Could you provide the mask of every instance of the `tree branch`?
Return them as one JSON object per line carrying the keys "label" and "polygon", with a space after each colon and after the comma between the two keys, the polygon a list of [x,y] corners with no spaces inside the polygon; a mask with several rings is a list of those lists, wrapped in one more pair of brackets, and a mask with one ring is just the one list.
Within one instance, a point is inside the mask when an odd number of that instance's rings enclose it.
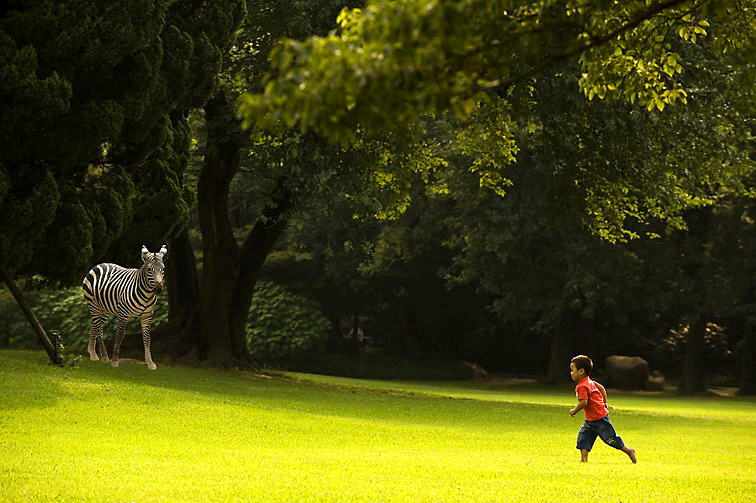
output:
{"label": "tree branch", "polygon": [[[490,89],[494,87],[502,87],[506,88],[519,81],[533,76],[552,66],[557,63],[568,59],[601,45],[634,28],[644,21],[659,13],[672,8],[689,0],[668,0],[668,1],[653,5],[646,9],[639,12],[623,25],[603,35],[599,36],[591,37],[587,43],[582,43],[572,48],[560,53],[553,54],[530,68],[526,71],[518,74],[511,75],[504,79],[500,79],[486,83],[483,87],[485,89]],[[704,0],[699,6],[710,0]]]}
{"label": "tree branch", "polygon": [[27,318],[27,319],[53,364],[60,365],[60,360],[56,350],[38,319],[24,297],[22,293],[11,276],[5,269],[0,267],[0,277],[7,285],[19,306]]}

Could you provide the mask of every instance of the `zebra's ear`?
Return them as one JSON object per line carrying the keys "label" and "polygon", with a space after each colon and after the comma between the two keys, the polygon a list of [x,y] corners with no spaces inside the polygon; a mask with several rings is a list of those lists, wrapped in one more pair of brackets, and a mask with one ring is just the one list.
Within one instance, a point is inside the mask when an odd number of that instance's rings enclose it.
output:
{"label": "zebra's ear", "polygon": [[149,251],[145,245],[142,246],[141,254],[143,262],[146,261],[149,255]]}
{"label": "zebra's ear", "polygon": [[163,244],[161,248],[159,253],[162,259],[167,253],[168,249],[167,250],[167,245]]}

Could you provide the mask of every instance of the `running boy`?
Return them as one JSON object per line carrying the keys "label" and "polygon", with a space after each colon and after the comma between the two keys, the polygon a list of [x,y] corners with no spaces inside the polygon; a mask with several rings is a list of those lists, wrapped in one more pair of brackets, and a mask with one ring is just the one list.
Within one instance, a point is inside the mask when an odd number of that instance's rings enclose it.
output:
{"label": "running boy", "polygon": [[628,447],[616,433],[608,417],[607,397],[605,387],[589,378],[593,365],[592,361],[588,356],[580,355],[572,359],[570,365],[570,373],[572,380],[578,383],[575,389],[578,400],[578,405],[569,411],[572,417],[580,411],[584,409],[586,419],[578,434],[577,447],[581,452],[581,462],[587,462],[589,454],[598,435],[608,445],[626,453],[633,463],[637,462],[635,449]]}

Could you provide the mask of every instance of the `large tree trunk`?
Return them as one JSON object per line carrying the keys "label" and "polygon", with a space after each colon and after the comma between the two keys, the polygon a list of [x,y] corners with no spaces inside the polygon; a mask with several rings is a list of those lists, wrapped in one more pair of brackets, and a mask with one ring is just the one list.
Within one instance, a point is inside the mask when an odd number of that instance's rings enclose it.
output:
{"label": "large tree trunk", "polygon": [[[756,341],[754,335],[754,325],[756,322],[747,312],[743,319],[744,325],[743,337],[738,346],[737,355],[740,368],[738,395],[756,395],[756,354]],[[743,300],[743,305],[753,305],[756,297],[756,287],[752,286],[748,293]]]}
{"label": "large tree trunk", "polygon": [[582,313],[571,308],[564,308],[558,320],[554,325],[547,372],[542,382],[549,384],[569,382],[569,361],[577,354],[584,354],[590,356],[594,348],[595,328],[593,318],[586,318]]}
{"label": "large tree trunk", "polygon": [[19,306],[27,318],[27,319],[53,364],[60,364],[60,360],[55,347],[50,340],[41,324],[13,279],[11,274],[0,268],[0,276],[7,285]]}
{"label": "large tree trunk", "polygon": [[684,360],[683,373],[683,378],[678,389],[679,393],[684,394],[691,394],[706,391],[704,379],[704,360],[706,323],[705,318],[700,317],[691,324],[688,330]]}
{"label": "large tree trunk", "polygon": [[[151,332],[155,353],[159,355],[170,355],[181,358],[187,356],[197,344],[196,337],[199,331],[196,329],[199,288],[196,261],[186,229],[169,243],[168,263],[166,269],[166,279],[169,308],[168,324],[153,327]],[[127,346],[127,355],[141,351],[141,337],[135,336],[125,338],[129,342]]]}
{"label": "large tree trunk", "polygon": [[740,374],[738,395],[752,395],[756,394],[756,369],[753,368],[756,364],[756,341],[754,341],[754,327],[747,319],[742,341],[739,344],[738,352],[740,368]]}
{"label": "large tree trunk", "polygon": [[232,293],[230,328],[236,352],[246,352],[246,324],[252,300],[254,288],[265,261],[275,244],[283,233],[288,223],[288,215],[291,208],[291,195],[285,185],[287,180],[280,178],[273,194],[273,202],[265,208],[246,238],[240,250],[238,277]]}
{"label": "large tree trunk", "polygon": [[337,285],[331,280],[327,279],[330,291],[330,293],[322,304],[323,313],[330,322],[331,327],[328,338],[327,345],[327,351],[333,353],[339,353],[343,351],[344,347],[344,338],[341,329],[341,319],[342,315],[340,295]]}
{"label": "large tree trunk", "polygon": [[197,358],[215,366],[233,366],[251,362],[245,345],[234,339],[231,324],[232,299],[239,273],[239,252],[228,217],[228,196],[230,184],[239,167],[240,157],[239,153],[242,142],[240,125],[224,96],[220,92],[205,105],[207,129],[207,150],[198,183],[198,212],[200,228],[203,239],[203,270],[197,307],[198,331],[192,338],[196,340]]}
{"label": "large tree trunk", "polygon": [[253,364],[247,348],[245,329],[254,287],[265,260],[287,225],[288,211],[291,207],[290,196],[284,179],[280,179],[273,194],[273,201],[264,209],[240,249],[233,234],[228,211],[228,196],[230,184],[239,167],[240,157],[239,153],[243,142],[240,126],[233,109],[220,93],[205,105],[207,128],[207,150],[198,183],[198,214],[203,243],[203,271],[197,294],[193,296],[191,285],[196,283],[196,268],[186,232],[179,236],[174,259],[176,275],[187,275],[182,279],[176,278],[169,284],[178,289],[177,297],[171,297],[171,318],[176,317],[169,325],[179,333],[165,341],[163,348],[174,356],[213,366],[230,367],[246,367]]}
{"label": "large tree trunk", "polygon": [[565,382],[569,377],[569,361],[571,357],[571,335],[566,322],[566,317],[563,313],[553,327],[547,372],[542,382],[545,384],[555,384]]}

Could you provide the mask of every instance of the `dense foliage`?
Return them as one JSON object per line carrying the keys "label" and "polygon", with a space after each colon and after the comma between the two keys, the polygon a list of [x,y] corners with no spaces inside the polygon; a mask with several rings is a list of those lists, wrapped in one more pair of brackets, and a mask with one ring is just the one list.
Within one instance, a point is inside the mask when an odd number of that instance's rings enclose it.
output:
{"label": "dense foliage", "polygon": [[[256,287],[253,306],[250,311],[246,329],[246,336],[251,354],[259,362],[280,362],[304,351],[321,349],[331,325],[320,312],[318,305],[312,301],[289,292],[280,286],[270,282],[260,282]],[[50,332],[59,332],[63,343],[70,350],[85,351],[89,339],[90,319],[80,288],[57,290],[43,290],[29,295],[29,299],[35,306],[35,311],[41,322]],[[0,291],[0,347],[31,349],[38,347],[35,337],[27,321],[7,291]],[[168,322],[167,295],[160,295],[155,308],[152,326],[157,327]],[[116,317],[109,317],[104,329],[104,335],[109,347],[116,331]],[[139,319],[131,318],[126,327],[126,333],[140,333]]]}
{"label": "dense foliage", "polygon": [[322,349],[330,327],[328,320],[321,314],[318,305],[312,301],[289,292],[284,288],[273,283],[262,281],[257,284],[247,324],[246,334],[250,352],[257,361],[282,361],[302,352]]}
{"label": "dense foliage", "polygon": [[[285,41],[271,55],[272,67],[263,93],[244,95],[239,108],[247,124],[272,128],[297,126],[343,142],[353,140],[356,123],[369,130],[393,130],[414,125],[422,115],[453,112],[457,119],[474,121],[476,134],[458,138],[460,145],[495,152],[494,167],[472,166],[481,172],[481,184],[503,193],[508,178],[497,172],[516,159],[520,146],[516,139],[518,95],[531,88],[547,96],[541,77],[553,78],[556,72],[576,89],[580,88],[589,100],[618,98],[640,105],[638,109],[663,111],[667,105],[692,100],[706,78],[716,78],[716,88],[747,85],[754,68],[747,60],[756,21],[753,2],[683,1],[478,1],[444,2],[425,0],[407,0],[398,2],[374,1],[364,8],[341,12],[340,30],[323,37]],[[657,218],[679,223],[680,210],[710,202],[712,186],[737,182],[751,168],[746,156],[737,162],[703,163],[697,156],[717,158],[721,145],[702,145],[703,151],[689,147],[687,138],[661,135],[657,145],[647,144],[660,155],[647,165],[629,163],[620,172],[599,153],[599,163],[584,163],[579,173],[568,173],[581,190],[596,233],[607,239],[622,240],[634,233],[627,228],[628,220],[646,221]],[[743,119],[748,115],[748,100],[727,103],[722,109],[734,106],[741,117],[727,116],[717,127],[730,136],[730,146],[747,140],[750,132]],[[708,77],[700,55],[690,48],[710,34],[709,59],[722,62]],[[685,135],[689,124],[656,125],[656,116],[636,113],[637,120],[646,121],[645,131],[673,127],[676,134]],[[614,123],[615,139],[623,138],[625,124]],[[588,162],[594,152],[583,151]]]}
{"label": "dense foliage", "polygon": [[3,105],[0,109],[0,205],[0,266],[16,276],[38,274],[55,281],[73,282],[103,257],[115,262],[144,243],[154,246],[179,232],[187,223],[191,196],[180,184],[190,140],[185,118],[188,108],[204,104],[216,84],[221,52],[243,16],[243,2],[230,0],[204,7],[193,1],[138,0],[133,2],[68,0],[59,2],[6,2],[0,10],[0,99]]}
{"label": "dense foliage", "polygon": [[[63,345],[72,350],[85,351],[89,340],[91,321],[86,303],[79,287],[59,290],[42,290],[28,295],[29,300],[35,307],[35,313],[44,327],[50,332],[59,332]],[[32,349],[38,346],[29,324],[7,291],[1,291],[0,296],[0,325],[2,329],[0,336],[0,345],[6,347]],[[159,296],[154,312],[153,327],[167,322],[167,296]],[[112,340],[116,331],[116,317],[110,317],[105,324],[104,334],[105,340]],[[141,333],[138,318],[131,318],[127,324],[126,333]],[[107,351],[112,352],[112,346]]]}
{"label": "dense foliage", "polygon": [[[0,101],[0,195],[0,267],[18,278],[63,283],[78,279],[96,261],[131,263],[140,245],[170,241],[169,273],[172,319],[158,338],[164,354],[233,367],[256,359],[284,361],[297,352],[322,347],[351,354],[384,351],[417,358],[469,359],[512,373],[542,373],[547,366],[563,379],[563,353],[580,347],[597,355],[626,351],[651,357],[654,363],[678,372],[683,348],[699,335],[718,372],[753,346],[754,264],[753,60],[754,6],[752,0],[399,1],[297,0],[66,2],[13,1],[0,8]],[[65,344],[83,347],[90,324],[78,291],[34,294],[33,300],[44,325],[76,339]],[[12,318],[0,338],[16,337],[18,318]],[[365,334],[359,345],[343,335]]]}
{"label": "dense foliage", "polygon": [[551,1],[541,0],[499,1],[375,0],[362,9],[343,10],[339,18],[341,30],[322,37],[287,41],[270,56],[274,70],[263,95],[246,97],[242,110],[250,121],[272,123],[281,120],[290,127],[297,124],[336,139],[349,135],[350,118],[368,127],[389,128],[413,122],[422,113],[452,110],[460,117],[468,117],[480,100],[488,98],[490,90],[506,90],[509,86],[559,62],[581,58],[581,87],[589,98],[619,96],[662,110],[666,104],[684,100],[687,93],[676,79],[682,71],[681,56],[672,46],[677,38],[692,43],[712,30],[722,53],[748,47],[756,19],[752,1],[633,0]]}

